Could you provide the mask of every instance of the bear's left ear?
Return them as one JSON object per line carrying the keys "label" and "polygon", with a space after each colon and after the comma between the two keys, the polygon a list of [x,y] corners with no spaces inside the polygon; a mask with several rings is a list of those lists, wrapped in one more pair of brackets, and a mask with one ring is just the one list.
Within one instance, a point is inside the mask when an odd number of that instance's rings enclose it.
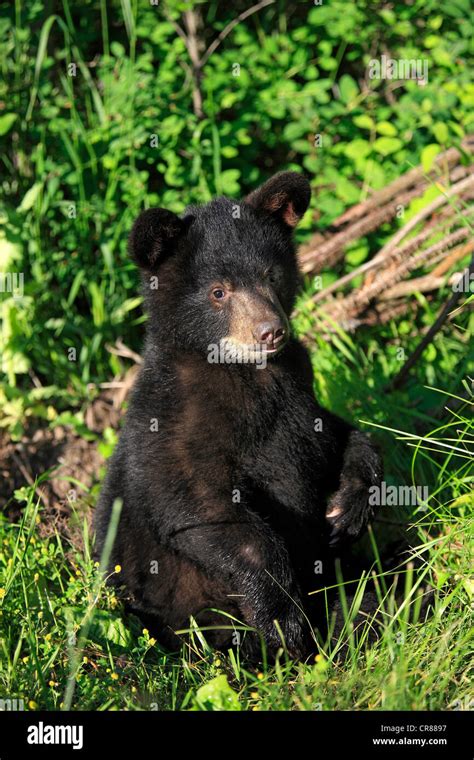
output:
{"label": "bear's left ear", "polygon": [[258,210],[266,212],[277,218],[290,228],[296,227],[309,205],[311,194],[309,182],[305,177],[295,172],[280,172],[247,196],[243,201]]}
{"label": "bear's left ear", "polygon": [[153,271],[164,258],[173,253],[180,239],[186,234],[194,219],[191,215],[181,218],[172,212],[161,208],[152,208],[142,212],[136,220],[132,228],[129,238],[129,250],[132,257],[139,266],[149,271]]}

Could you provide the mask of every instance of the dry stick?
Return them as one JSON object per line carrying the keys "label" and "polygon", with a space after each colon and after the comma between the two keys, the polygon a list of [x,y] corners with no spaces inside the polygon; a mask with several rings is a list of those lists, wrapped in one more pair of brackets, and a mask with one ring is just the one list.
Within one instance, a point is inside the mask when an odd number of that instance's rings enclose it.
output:
{"label": "dry stick", "polygon": [[165,12],[166,18],[173,26],[178,35],[183,39],[192,64],[190,71],[194,82],[192,94],[194,114],[201,120],[204,118],[203,107],[202,84],[203,68],[212,54],[237,24],[262,8],[274,3],[276,0],[262,0],[262,1],[243,12],[229,23],[212,42],[202,56],[200,56],[200,49],[202,42],[198,34],[201,18],[200,12],[192,9],[184,11],[183,18],[186,31]]}
{"label": "dry stick", "polygon": [[453,184],[464,178],[466,176],[474,173],[474,164],[470,164],[468,167],[463,165],[457,166],[450,171],[449,178],[450,183]]}
{"label": "dry stick", "polygon": [[[444,234],[450,228],[462,223],[458,218],[452,219],[453,216],[459,216],[459,209],[451,203],[448,206],[444,208],[428,222],[425,225],[421,233],[413,238],[404,243],[398,251],[405,253],[412,248],[411,243],[419,238],[423,238],[427,239],[438,234]],[[374,265],[384,266],[388,256],[389,263],[393,257],[397,258],[397,248],[396,250],[389,251],[381,256],[381,251],[375,255],[373,259]],[[474,210],[474,206],[470,206],[462,211],[462,222],[470,226],[469,218],[473,215]],[[370,271],[361,287],[363,289],[369,287],[373,284],[376,274],[372,271]],[[467,198],[465,193],[460,195],[458,199],[465,202],[470,195],[468,191]]]}
{"label": "dry stick", "polygon": [[454,249],[447,258],[445,250],[434,256],[435,263],[441,258],[443,262],[429,274],[412,280],[401,282],[382,292],[377,303],[373,305],[378,318],[374,320],[374,312],[370,313],[364,317],[355,318],[355,316],[340,321],[341,325],[345,322],[350,325],[350,329],[354,329],[362,324],[372,325],[386,322],[406,312],[411,306],[418,307],[418,302],[414,303],[406,300],[400,304],[400,299],[415,292],[424,292],[434,290],[445,285],[447,278],[442,276],[457,261],[474,251],[474,240]]}
{"label": "dry stick", "polygon": [[444,205],[453,197],[474,186],[474,175],[471,175],[463,180],[453,185],[445,192],[434,200],[417,214],[409,220],[407,224],[403,226],[373,259],[379,259],[394,249],[406,235],[414,229],[418,224],[429,216],[440,207]]}
{"label": "dry stick", "polygon": [[387,290],[380,295],[380,301],[387,301],[411,295],[415,292],[423,293],[435,290],[441,288],[445,283],[445,276],[435,276],[431,273],[417,278],[400,282]]}
{"label": "dry stick", "polygon": [[470,232],[468,228],[460,228],[446,237],[415,256],[413,255],[399,265],[396,269],[378,277],[371,285],[364,288],[353,293],[346,298],[340,301],[334,302],[331,306],[330,313],[344,312],[349,314],[359,309],[363,306],[369,303],[371,299],[398,282],[402,279],[404,275],[417,268],[431,259],[449,248],[469,236]]}
{"label": "dry stick", "polygon": [[[400,206],[405,206],[414,198],[422,194],[429,185],[427,181],[404,193],[380,208],[375,209],[364,217],[328,238],[321,239],[319,233],[299,249],[298,256],[300,268],[303,273],[318,272],[325,266],[331,266],[344,256],[344,249],[347,244],[376,229],[385,222],[393,218]],[[462,174],[474,172],[474,166],[467,169],[462,166]],[[460,174],[456,169],[450,177],[450,181]],[[452,186],[459,187],[461,183]]]}
{"label": "dry stick", "polygon": [[[184,42],[192,64],[191,68],[185,61],[182,64],[186,72],[186,77],[190,77],[193,81],[192,97],[193,101],[193,109],[195,114],[199,119],[203,119],[201,83],[202,75],[198,51],[199,46],[196,38],[191,39],[189,32],[189,24],[191,24],[191,29],[197,29],[197,22],[193,22],[184,15],[185,24],[187,28],[188,34],[184,31],[178,23],[168,15],[165,9],[164,14],[169,23],[171,23],[176,32]],[[186,11],[187,15],[193,11]]]}
{"label": "dry stick", "polygon": [[456,211],[454,208],[450,207],[444,211],[441,219],[436,217],[432,222],[428,223],[423,231],[406,243],[399,249],[388,256],[384,257],[384,261],[372,259],[342,277],[312,297],[311,301],[315,303],[322,300],[357,276],[386,263],[391,259],[414,251],[433,234],[438,231],[435,227],[440,226],[439,232],[444,228],[449,217],[454,215]]}
{"label": "dry stick", "polygon": [[[377,261],[371,260],[345,275],[319,293],[314,294],[309,300],[309,302],[315,303],[325,299],[333,292],[352,280],[356,276],[367,272],[373,269],[383,267],[390,267],[393,262],[399,262],[404,256],[414,253],[427,239],[436,234],[443,233],[454,223],[449,217],[454,215],[457,210],[450,206],[442,210],[440,214],[428,223],[422,232],[407,242],[400,248],[382,259]],[[360,292],[373,283],[364,283],[359,290]],[[474,211],[474,207],[467,212],[466,216],[469,217]],[[296,310],[295,315],[299,313],[300,310]]]}
{"label": "dry stick", "polygon": [[[353,331],[362,325],[368,325],[373,326],[377,324],[383,324],[391,319],[396,318],[407,312],[411,306],[411,303],[407,301],[402,302],[397,301],[384,304],[384,311],[380,313],[375,309],[362,317],[348,319],[339,321],[338,324],[348,331]],[[334,326],[332,316],[330,321],[326,319],[322,315],[322,322],[325,326],[326,332],[323,333],[323,337],[329,339],[336,331]],[[309,342],[304,337],[303,342]]]}
{"label": "dry stick", "polygon": [[410,255],[408,259],[401,261],[398,266],[377,279],[372,286],[367,287],[365,286],[360,289],[357,300],[361,302],[367,301],[367,297],[370,299],[390,286],[392,282],[399,282],[406,274],[417,269],[422,265],[436,261],[452,246],[464,240],[469,237],[470,232],[468,228],[462,227],[451,233],[441,240],[416,254]]}
{"label": "dry stick", "polygon": [[432,270],[431,274],[434,276],[443,276],[451,267],[474,249],[474,239],[467,244],[454,249],[447,257],[443,257],[442,261]]}
{"label": "dry stick", "polygon": [[232,21],[223,29],[212,43],[211,43],[201,59],[201,66],[204,66],[209,58],[225,38],[232,30],[236,25],[249,16],[263,8],[275,2],[275,0],[262,0],[262,1],[243,12]]}
{"label": "dry stick", "polygon": [[376,307],[377,321],[368,319],[359,319],[360,324],[383,324],[406,313],[411,308],[412,304],[410,301],[405,300],[401,302],[396,300],[383,305],[383,311]]}
{"label": "dry stick", "polygon": [[[423,167],[416,167],[391,183],[386,187],[376,192],[368,199],[363,202],[356,205],[346,211],[334,222],[332,226],[339,226],[364,215],[376,205],[380,205],[386,202],[403,190],[420,181],[425,177]],[[450,149],[438,155],[434,160],[435,167],[429,172],[428,176],[436,174],[436,168],[442,168],[441,165],[445,164],[449,167],[457,162],[461,156],[460,150],[451,147]],[[474,150],[474,138],[470,137],[462,143],[462,147],[469,151]]]}
{"label": "dry stick", "polygon": [[329,267],[335,263],[344,256],[344,248],[350,242],[359,238],[376,229],[394,217],[399,205],[405,205],[411,200],[422,193],[424,188],[417,188],[409,191],[380,209],[375,210],[364,218],[320,243],[314,248],[311,241],[300,249],[298,254],[300,269],[305,273],[320,271],[323,266]]}
{"label": "dry stick", "polygon": [[[459,290],[454,292],[443,308],[435,322],[420,342],[413,353],[408,359],[400,371],[388,385],[384,392],[389,392],[401,386],[405,381],[409,372],[430,342],[441,328],[452,310],[463,295],[463,291]],[[474,256],[469,266],[463,271],[462,278],[467,276],[468,282],[471,274],[474,272]]]}
{"label": "dry stick", "polygon": [[[13,460],[21,472],[23,476],[30,486],[35,486],[35,480],[26,466],[22,460],[22,457],[17,454],[16,452],[12,451],[11,456]],[[50,500],[48,496],[45,491],[41,488],[37,487],[36,491],[48,509],[50,506]]]}
{"label": "dry stick", "polygon": [[194,114],[201,120],[204,116],[203,109],[203,101],[201,85],[202,81],[202,65],[200,57],[200,49],[201,41],[198,35],[198,28],[201,21],[199,11],[191,10],[186,10],[183,15],[186,32],[186,44],[192,67],[192,71],[194,82],[192,93]]}
{"label": "dry stick", "polygon": [[[373,260],[376,261],[383,259],[387,254],[394,250],[401,240],[417,226],[422,221],[429,216],[440,207],[444,205],[455,195],[460,195],[467,190],[471,192],[474,187],[474,175],[470,175],[463,180],[453,185],[446,192],[442,187],[443,195],[439,196],[430,204],[413,217],[408,223],[397,232],[394,236],[376,255]],[[370,286],[374,278],[373,273],[369,273],[365,286]]]}
{"label": "dry stick", "polygon": [[105,344],[105,347],[108,352],[114,355],[121,357],[128,358],[135,362],[135,364],[142,364],[143,360],[141,356],[124,344],[122,338],[120,337],[116,339],[115,345]]}
{"label": "dry stick", "polygon": [[[401,282],[381,293],[380,300],[388,300],[416,292],[423,292],[435,289],[443,285],[445,280],[444,276],[453,265],[474,251],[474,240],[455,248],[446,257],[446,251],[444,250],[429,262],[436,265],[429,274],[405,282]],[[430,280],[433,283],[433,287],[428,287]]]}
{"label": "dry stick", "polygon": [[[344,256],[344,248],[350,242],[372,231],[385,222],[394,217],[399,207],[407,205],[412,199],[422,194],[430,186],[431,182],[427,180],[390,201],[380,208],[368,209],[365,216],[337,231],[330,237],[323,235],[319,232],[312,236],[310,240],[299,249],[298,254],[301,269],[304,273],[317,272],[324,266],[331,266]],[[449,174],[449,180],[451,184],[456,183],[467,175],[474,174],[474,166],[457,166]],[[341,217],[331,224],[331,228],[338,227]]]}

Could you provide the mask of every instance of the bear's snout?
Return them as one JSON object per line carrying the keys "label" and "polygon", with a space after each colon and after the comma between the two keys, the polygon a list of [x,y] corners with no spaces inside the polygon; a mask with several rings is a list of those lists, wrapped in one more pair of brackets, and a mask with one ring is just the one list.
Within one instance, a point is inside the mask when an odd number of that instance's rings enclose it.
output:
{"label": "bear's snout", "polygon": [[249,347],[267,353],[277,353],[285,344],[289,336],[289,323],[276,294],[270,288],[236,288],[229,300],[229,316],[227,340],[232,344]]}
{"label": "bear's snout", "polygon": [[253,335],[257,344],[265,346],[267,350],[272,351],[282,346],[286,339],[288,331],[277,316],[273,320],[261,322],[256,325],[253,331]]}

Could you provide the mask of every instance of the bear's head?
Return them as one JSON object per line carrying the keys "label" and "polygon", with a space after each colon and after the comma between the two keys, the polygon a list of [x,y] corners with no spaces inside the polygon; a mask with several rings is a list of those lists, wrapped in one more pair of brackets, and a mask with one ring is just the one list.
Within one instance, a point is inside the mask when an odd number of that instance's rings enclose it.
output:
{"label": "bear's head", "polygon": [[310,199],[310,188],[307,180],[295,172],[283,172],[276,175],[240,202],[220,197],[201,207],[189,207],[181,218],[166,209],[156,208],[144,211],[135,222],[129,240],[130,253],[142,270],[145,297],[149,316],[149,335],[180,350],[195,351],[208,355],[212,347],[219,346],[245,352],[249,356],[262,353],[269,357],[277,354],[285,344],[289,335],[289,318],[296,294],[298,279],[295,249],[292,239],[293,230],[307,209]]}

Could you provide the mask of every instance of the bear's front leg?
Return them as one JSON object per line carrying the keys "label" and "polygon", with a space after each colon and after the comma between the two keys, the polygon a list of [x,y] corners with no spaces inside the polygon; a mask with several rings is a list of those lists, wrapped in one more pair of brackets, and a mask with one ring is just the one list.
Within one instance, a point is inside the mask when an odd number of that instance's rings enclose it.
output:
{"label": "bear's front leg", "polygon": [[186,556],[210,577],[226,585],[232,598],[237,602],[245,622],[256,629],[263,637],[271,656],[283,643],[274,620],[279,623],[289,654],[296,659],[307,653],[311,632],[310,627],[303,613],[298,589],[294,577],[287,551],[282,541],[255,515],[241,507],[242,511],[218,515],[213,519],[205,518],[174,530],[166,538],[166,544],[182,556]]}
{"label": "bear's front leg", "polygon": [[326,512],[326,517],[332,529],[330,539],[330,545],[335,546],[345,541],[352,541],[359,537],[374,513],[374,508],[370,502],[370,488],[374,487],[380,487],[382,476],[382,464],[380,456],[367,436],[359,431],[351,429],[348,435],[343,457],[338,490],[331,496]]}
{"label": "bear's front leg", "polygon": [[[373,508],[369,501],[371,487],[380,486],[382,475],[382,462],[373,444],[367,436],[355,429],[348,423],[319,405],[313,395],[308,383],[303,390],[301,380],[298,385],[290,386],[274,420],[273,429],[256,456],[249,457],[246,463],[246,473],[250,480],[272,500],[274,507],[269,513],[272,520],[283,514],[286,518],[284,533],[291,536],[291,526],[296,524],[296,518],[312,518],[312,539],[316,560],[330,540],[331,547],[344,540],[354,540],[361,534],[373,512]],[[298,539],[294,549],[298,557]],[[328,537],[328,525],[331,532]]]}

